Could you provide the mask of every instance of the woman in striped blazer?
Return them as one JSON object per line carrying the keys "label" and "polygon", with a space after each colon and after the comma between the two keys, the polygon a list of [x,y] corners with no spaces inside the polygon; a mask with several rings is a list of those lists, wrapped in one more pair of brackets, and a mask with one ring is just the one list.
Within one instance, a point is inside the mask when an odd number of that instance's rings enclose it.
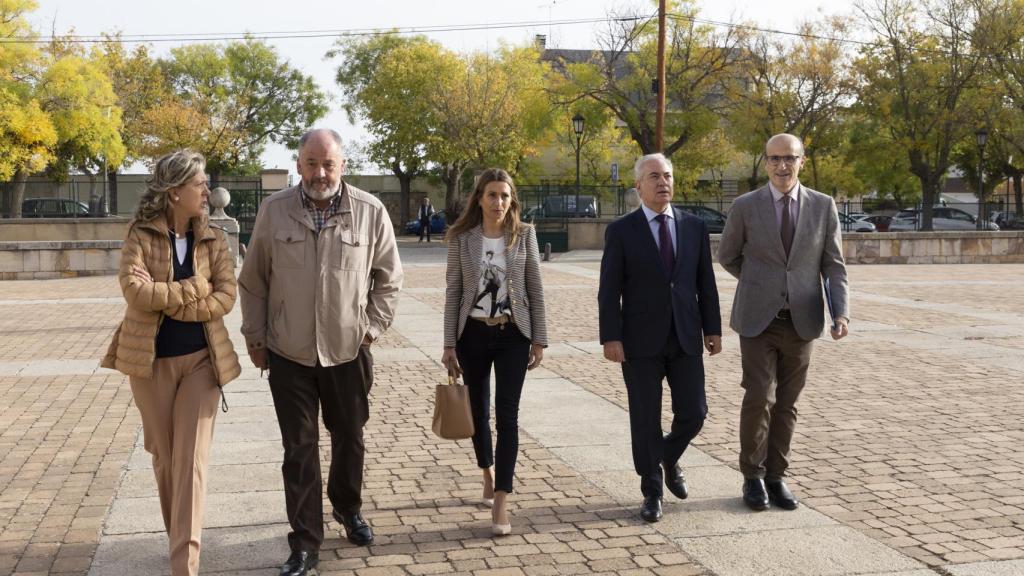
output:
{"label": "woman in striped blazer", "polygon": [[[448,250],[444,320],[444,349],[442,361],[451,375],[463,375],[468,387],[476,432],[472,438],[478,466],[483,470],[483,504],[492,507],[492,530],[495,535],[511,534],[511,527],[506,508],[507,497],[513,490],[513,478],[518,449],[518,408],[526,372],[540,365],[547,342],[547,334],[538,245],[534,228],[520,221],[520,206],[512,178],[502,169],[487,169],[478,177],[474,192],[463,213],[447,234]],[[489,417],[490,373],[493,364],[495,375],[496,447],[492,450]]]}

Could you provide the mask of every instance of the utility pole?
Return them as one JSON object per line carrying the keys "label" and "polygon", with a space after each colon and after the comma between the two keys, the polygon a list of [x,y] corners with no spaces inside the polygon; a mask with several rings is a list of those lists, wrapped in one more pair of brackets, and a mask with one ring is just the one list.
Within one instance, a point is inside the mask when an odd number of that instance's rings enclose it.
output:
{"label": "utility pole", "polygon": [[666,32],[666,0],[659,0],[659,9],[658,20],[659,24],[657,52],[657,88],[656,128],[655,139],[656,152],[664,152],[664,120],[666,101],[666,77],[665,54]]}

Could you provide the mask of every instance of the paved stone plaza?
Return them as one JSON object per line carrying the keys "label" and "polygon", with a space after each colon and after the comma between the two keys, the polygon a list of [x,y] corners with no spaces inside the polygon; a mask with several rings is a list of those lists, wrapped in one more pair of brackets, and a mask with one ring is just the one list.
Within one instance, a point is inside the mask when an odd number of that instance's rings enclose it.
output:
{"label": "paved stone plaza", "polygon": [[[639,482],[632,470],[625,393],[618,367],[603,360],[597,340],[596,298],[599,252],[570,253],[543,265],[551,342],[542,368],[530,373],[523,397],[517,491],[511,499],[512,537],[490,538],[488,509],[479,506],[480,480],[469,442],[440,441],[430,432],[433,386],[446,380],[440,364],[444,271],[443,246],[401,242],[407,277],[397,320],[375,349],[376,375],[367,434],[365,513],[378,535],[375,546],[357,549],[338,537],[338,526],[325,514],[329,538],[321,555],[321,573],[366,576],[438,574],[511,575],[600,574],[721,575],[1009,576],[1024,573],[1024,265],[851,266],[852,335],[842,342],[818,341],[796,435],[791,484],[805,505],[795,512],[748,513],[739,499],[737,420],[740,397],[738,338],[727,329],[723,354],[705,360],[710,417],[684,463],[691,490],[689,501],[667,500],[665,520],[652,526],[638,520]],[[167,574],[166,544],[148,456],[143,450],[140,423],[125,377],[96,367],[125,306],[113,276],[60,280],[0,282],[0,575],[68,574],[102,576]],[[222,575],[273,574],[288,554],[279,437],[267,383],[243,356],[243,376],[226,388],[230,411],[217,417],[205,523],[202,573]],[[717,274],[726,324],[735,281],[719,267]],[[240,352],[244,350],[237,310],[227,319]]]}

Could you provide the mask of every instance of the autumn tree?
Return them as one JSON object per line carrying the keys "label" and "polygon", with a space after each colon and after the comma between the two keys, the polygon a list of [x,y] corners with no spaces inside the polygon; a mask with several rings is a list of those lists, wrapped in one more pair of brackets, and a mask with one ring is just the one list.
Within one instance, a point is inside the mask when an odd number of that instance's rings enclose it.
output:
{"label": "autumn tree", "polygon": [[[718,27],[699,23],[696,3],[690,0],[670,1],[666,53],[666,110],[664,124],[664,155],[671,157],[684,148],[698,146],[717,128],[727,102],[724,96],[726,86],[737,79],[741,41],[744,33],[741,27]],[[609,19],[608,29],[597,39],[601,50],[558,58],[554,66],[563,73],[571,88],[567,95],[563,89],[558,92],[559,102],[566,104],[582,99],[593,100],[608,108],[624,125],[643,154],[656,152],[655,133],[656,94],[652,90],[652,81],[657,78],[656,60],[657,20],[634,12]]]}
{"label": "autumn tree", "polygon": [[997,147],[1006,151],[1005,162],[1001,168],[1001,174],[1013,181],[1015,211],[1018,218],[1024,217],[1024,140],[1024,3],[1020,0],[993,0],[992,8],[983,14],[983,27],[987,32],[982,38],[991,75],[998,81],[1004,97],[999,100],[1001,107],[990,120],[988,124],[998,128],[993,131],[992,138]]}
{"label": "autumn tree", "polygon": [[422,36],[406,38],[393,34],[384,34],[363,39],[343,40],[328,56],[342,59],[335,78],[344,96],[343,108],[352,123],[362,119],[372,138],[364,150],[369,160],[378,167],[391,171],[400,183],[399,220],[404,222],[410,219],[409,199],[413,180],[428,173],[426,142],[429,136],[429,119],[434,117],[432,106],[434,95],[459,68],[458,58],[438,44]]}
{"label": "autumn tree", "polygon": [[[829,17],[800,24],[796,38],[788,38],[765,32],[746,37],[741,44],[739,60],[742,81],[725,84],[730,106],[727,114],[730,135],[738,148],[749,155],[750,175],[747,180],[751,189],[758,185],[765,142],[777,133],[790,133],[802,138],[808,157],[807,182],[815,189],[829,189],[828,183],[822,182],[819,177],[822,172],[833,174],[844,160],[836,155],[843,142],[845,129],[841,124],[844,109],[852,103],[856,86],[850,58],[845,42],[849,35],[846,21],[838,17]],[[816,165],[819,158],[825,163],[824,172]]]}
{"label": "autumn tree", "polygon": [[875,0],[858,4],[858,9],[878,41],[864,46],[856,65],[862,80],[858,96],[858,111],[877,120],[885,136],[907,155],[910,171],[919,179],[923,204],[921,224],[923,230],[932,230],[932,208],[938,197],[940,184],[951,165],[951,153],[957,142],[972,136],[979,119],[978,109],[972,105],[972,85],[982,72],[984,57],[975,40],[980,31],[977,25],[988,2],[967,0],[931,0],[923,3],[912,0]]}
{"label": "autumn tree", "polygon": [[120,135],[121,123],[121,111],[109,80],[101,68],[89,60],[79,55],[69,54],[52,61],[39,80],[37,92],[43,110],[49,114],[58,136],[53,159],[46,171],[59,181],[73,170],[88,175],[92,184],[91,196],[97,196],[96,177],[108,164],[119,165],[124,161],[125,149]]}
{"label": "autumn tree", "polygon": [[35,81],[42,65],[42,55],[32,43],[9,41],[13,39],[31,39],[36,36],[25,17],[37,5],[31,0],[0,0],[0,41],[0,67],[0,179],[15,179],[9,214],[13,217],[20,217],[25,184],[29,175],[44,169],[52,157],[52,150],[57,140],[56,131],[50,118],[43,110],[34,89]]}
{"label": "autumn tree", "polygon": [[121,111],[121,123],[120,136],[125,148],[124,160],[119,164],[107,163],[107,175],[110,197],[110,211],[116,214],[118,210],[118,170],[146,158],[145,139],[150,130],[151,113],[169,96],[168,88],[157,62],[152,58],[147,45],[139,45],[128,51],[118,35],[107,36],[107,41],[99,44],[92,52],[92,58],[101,68],[109,79],[116,98],[117,106]]}
{"label": "autumn tree", "polygon": [[432,115],[428,124],[431,129],[426,140],[426,156],[435,166],[446,187],[446,208],[453,213],[457,212],[462,180],[468,168],[503,167],[515,174],[526,157],[536,154],[541,139],[550,126],[551,105],[544,87],[546,67],[533,47],[501,46],[495,54],[477,53],[460,56],[458,67],[452,70],[452,75],[431,94]]}
{"label": "autumn tree", "polygon": [[576,136],[572,127],[572,119],[577,113],[584,118],[584,130],[580,139],[580,177],[582,183],[594,185],[609,184],[611,180],[610,164],[618,163],[620,181],[631,182],[632,178],[631,172],[632,164],[637,156],[638,148],[627,132],[617,125],[616,119],[607,108],[592,100],[580,100],[571,105],[558,108],[553,114],[548,140],[555,169],[561,174],[564,182],[574,182]]}
{"label": "autumn tree", "polygon": [[[100,69],[82,55],[80,50],[62,38],[55,38],[44,51],[18,46],[19,42],[5,43],[0,50],[0,105],[7,109],[0,122],[7,125],[11,155],[7,160],[13,171],[14,190],[11,201],[11,216],[20,216],[26,181],[31,174],[45,169],[52,178],[61,179],[73,170],[92,175],[95,196],[95,175],[106,159],[118,164],[123,160],[124,149],[119,136],[120,117],[109,81]],[[34,36],[24,19],[25,13],[36,6],[33,2],[18,0],[1,0],[0,5],[0,32],[22,40]]]}
{"label": "autumn tree", "polygon": [[169,58],[160,60],[160,66],[173,95],[142,115],[150,125],[150,134],[144,139],[144,154],[152,157],[180,147],[188,147],[205,154],[210,175],[253,172],[259,169],[261,155],[270,141],[294,148],[301,134],[327,113],[327,98],[311,78],[282,59],[274,48],[261,41],[250,39],[221,46],[210,44],[191,44],[173,49]]}

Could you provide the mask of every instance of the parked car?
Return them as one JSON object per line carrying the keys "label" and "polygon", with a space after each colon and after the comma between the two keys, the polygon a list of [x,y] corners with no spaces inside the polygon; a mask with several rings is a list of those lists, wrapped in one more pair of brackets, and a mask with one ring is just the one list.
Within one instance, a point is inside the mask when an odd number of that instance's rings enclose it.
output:
{"label": "parked car", "polygon": [[701,218],[706,224],[709,233],[716,234],[720,234],[724,229],[726,218],[725,214],[711,208],[705,206],[692,204],[673,204],[673,206],[683,211]]}
{"label": "parked car", "polygon": [[532,207],[522,213],[521,219],[525,221],[532,221],[536,219],[553,218],[566,218],[583,217],[596,218],[598,210],[597,200],[596,196],[579,196],[579,206],[576,205],[577,196],[573,195],[552,195],[544,198],[541,205]]}
{"label": "parked car", "polygon": [[866,233],[871,232],[876,232],[876,228],[873,223],[862,220],[857,220],[844,213],[839,213],[839,217],[843,232],[862,232]]}
{"label": "parked car", "polygon": [[[977,220],[974,216],[960,209],[943,206],[934,206],[933,211],[932,226],[933,230],[977,230]],[[899,211],[890,224],[889,231],[912,231],[920,228],[918,221],[921,210],[916,208],[907,208]],[[997,231],[1001,228],[993,222],[984,222],[984,230]]]}
{"label": "parked car", "polygon": [[867,215],[859,220],[872,223],[878,232],[885,232],[889,230],[889,227],[893,217],[888,215]]}
{"label": "parked car", "polygon": [[[430,219],[430,234],[443,234],[447,228],[446,215],[445,210],[441,210],[434,213]],[[406,233],[419,236],[421,227],[420,219],[415,219],[407,222],[406,227]]]}
{"label": "parked car", "polygon": [[62,198],[29,198],[22,201],[22,217],[29,218],[67,218],[90,217],[89,207],[84,203],[72,199]]}
{"label": "parked car", "polygon": [[868,214],[861,212],[849,212],[845,214],[855,220],[862,220],[869,216]]}

